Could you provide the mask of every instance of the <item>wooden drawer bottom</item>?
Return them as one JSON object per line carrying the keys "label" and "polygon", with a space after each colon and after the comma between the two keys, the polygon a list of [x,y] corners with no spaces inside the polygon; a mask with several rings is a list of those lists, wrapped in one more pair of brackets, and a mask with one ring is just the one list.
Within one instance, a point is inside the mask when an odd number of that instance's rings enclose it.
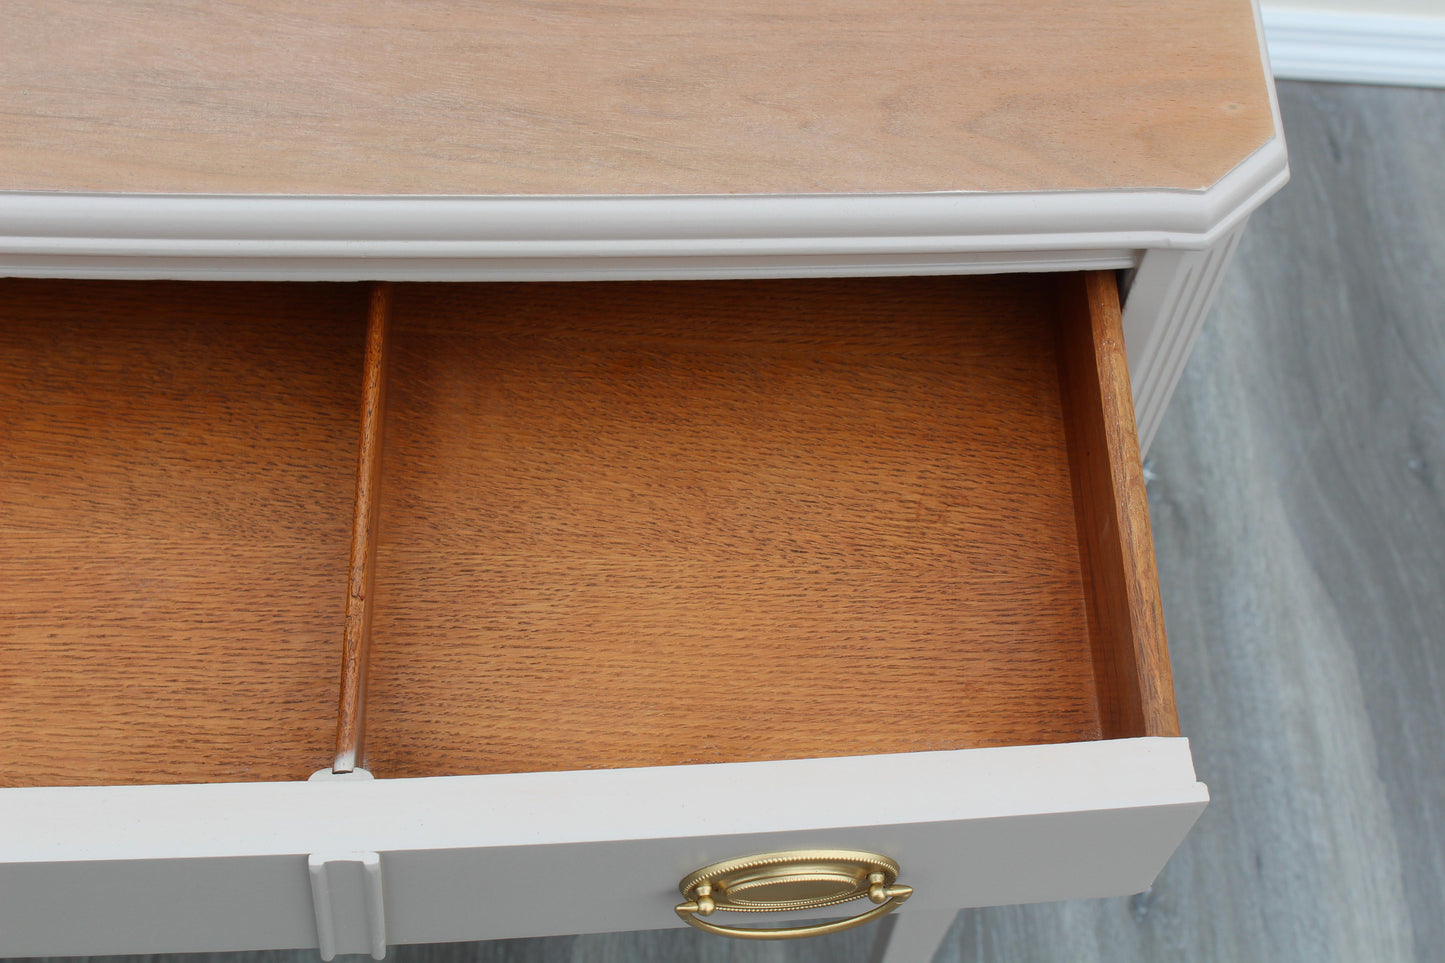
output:
{"label": "wooden drawer bottom", "polygon": [[1064,348],[1055,277],[1015,277],[878,280],[402,287],[395,295],[368,712],[369,756],[374,773],[405,776],[672,765],[1097,740],[1118,694],[1096,685],[1059,362]]}

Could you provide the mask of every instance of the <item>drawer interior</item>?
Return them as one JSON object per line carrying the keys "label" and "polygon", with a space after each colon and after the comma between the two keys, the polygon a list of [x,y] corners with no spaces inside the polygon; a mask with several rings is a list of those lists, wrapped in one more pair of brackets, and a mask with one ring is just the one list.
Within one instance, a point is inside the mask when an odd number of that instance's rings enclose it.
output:
{"label": "drawer interior", "polygon": [[366,292],[340,285],[223,285],[6,280],[0,300],[0,785],[68,785],[303,778],[323,764],[334,724],[338,673],[337,626],[343,610]]}
{"label": "drawer interior", "polygon": [[[329,764],[348,744],[378,777],[686,764],[1061,742],[1176,732],[1122,352],[1112,275],[554,284],[404,284],[388,288],[383,319],[367,286],[6,281],[0,328],[0,573],[1,585],[0,781],[13,785],[297,779]],[[358,413],[370,411],[376,431],[358,448]],[[358,512],[357,491],[374,485],[374,509]],[[366,357],[368,303],[378,352]]]}

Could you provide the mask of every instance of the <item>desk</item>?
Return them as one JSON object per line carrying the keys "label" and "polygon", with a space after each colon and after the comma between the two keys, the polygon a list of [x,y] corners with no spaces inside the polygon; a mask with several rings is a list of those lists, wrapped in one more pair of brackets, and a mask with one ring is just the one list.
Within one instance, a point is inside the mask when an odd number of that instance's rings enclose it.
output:
{"label": "desk", "polygon": [[[0,266],[7,280],[7,408],[26,413],[5,451],[7,647],[28,653],[7,707],[5,824],[28,829],[0,847],[0,948],[13,955],[318,946],[324,956],[422,942],[679,925],[677,881],[713,861],[798,848],[866,850],[896,859],[912,892],[898,931],[925,933],[959,906],[1114,894],[1146,887],[1207,801],[1174,716],[1139,462],[1247,217],[1288,176],[1254,11],[1245,3],[1176,4],[917,6],[908,13],[860,1],[786,12],[767,5],[379,4],[294,15],[281,5],[16,4],[6,8]],[[357,424],[384,427],[356,465]]]}

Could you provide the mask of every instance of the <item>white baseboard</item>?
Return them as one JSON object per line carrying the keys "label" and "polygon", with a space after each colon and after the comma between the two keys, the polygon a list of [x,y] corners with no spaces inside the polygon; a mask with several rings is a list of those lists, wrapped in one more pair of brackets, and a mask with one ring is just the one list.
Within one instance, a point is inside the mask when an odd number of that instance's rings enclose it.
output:
{"label": "white baseboard", "polygon": [[1445,87],[1445,18],[1410,17],[1272,8],[1265,6],[1261,13],[1274,77],[1284,79],[1432,87]]}

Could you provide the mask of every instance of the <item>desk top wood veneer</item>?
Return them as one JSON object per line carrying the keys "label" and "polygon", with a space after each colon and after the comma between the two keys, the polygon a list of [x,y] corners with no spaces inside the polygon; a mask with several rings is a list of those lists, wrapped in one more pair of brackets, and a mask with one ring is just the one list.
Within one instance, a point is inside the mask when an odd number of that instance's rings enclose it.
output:
{"label": "desk top wood veneer", "polygon": [[1207,188],[1274,136],[1253,11],[1247,0],[1186,0],[1079,4],[1068,0],[880,3],[844,0],[790,7],[760,0],[543,3],[508,0],[484,4],[377,2],[299,7],[268,0],[164,3],[105,0],[94,2],[9,3],[0,8],[0,190],[252,194],[535,195],[853,193]]}

